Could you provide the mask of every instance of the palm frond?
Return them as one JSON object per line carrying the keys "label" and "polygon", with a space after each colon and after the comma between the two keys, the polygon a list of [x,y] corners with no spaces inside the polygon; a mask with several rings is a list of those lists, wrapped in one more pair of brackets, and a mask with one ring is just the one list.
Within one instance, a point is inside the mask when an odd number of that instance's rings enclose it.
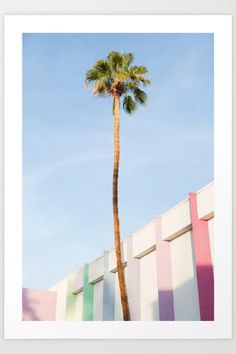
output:
{"label": "palm frond", "polygon": [[121,53],[117,51],[110,51],[107,57],[108,64],[109,62],[110,69],[112,72],[116,72],[120,70],[123,66],[123,58],[124,60],[122,53]]}
{"label": "palm frond", "polygon": [[141,105],[142,105],[146,104],[147,100],[147,94],[145,92],[138,88],[137,88],[135,89],[134,90],[134,94],[135,102]]}
{"label": "palm frond", "polygon": [[96,96],[104,97],[110,95],[110,89],[111,87],[109,83],[105,80],[98,80],[93,86],[93,94]]}
{"label": "palm frond", "polygon": [[148,69],[144,66],[135,66],[137,65],[133,66],[129,69],[136,75],[143,75],[148,73]]}
{"label": "palm frond", "polygon": [[123,107],[124,111],[128,113],[128,114],[132,114],[135,110],[136,108],[136,104],[132,97],[133,96],[128,95],[124,97],[123,103]]}
{"label": "palm frond", "polygon": [[123,54],[124,58],[124,65],[125,67],[129,67],[131,63],[132,63],[134,59],[134,55],[131,53],[125,53]]}
{"label": "palm frond", "polygon": [[110,68],[106,60],[98,60],[93,66],[91,69],[86,72],[85,77],[85,81],[87,85],[92,84],[97,81],[101,80],[109,79],[111,75],[110,70]]}
{"label": "palm frond", "polygon": [[89,70],[86,73],[85,78],[86,84],[90,84],[90,83],[99,79],[99,73],[96,69],[95,71],[93,68]]}
{"label": "palm frond", "polygon": [[95,64],[93,68],[102,75],[108,75],[110,74],[110,70],[109,63],[105,60],[98,60]]}
{"label": "palm frond", "polygon": [[124,83],[125,87],[125,92],[127,93],[129,91],[133,92],[135,89],[139,87],[140,83],[141,82],[136,81],[138,82],[134,81],[128,81]]}
{"label": "palm frond", "polygon": [[151,83],[149,79],[147,79],[144,75],[148,74],[148,69],[144,66],[133,66],[129,68],[130,79],[136,83],[136,84],[141,83],[145,86]]}

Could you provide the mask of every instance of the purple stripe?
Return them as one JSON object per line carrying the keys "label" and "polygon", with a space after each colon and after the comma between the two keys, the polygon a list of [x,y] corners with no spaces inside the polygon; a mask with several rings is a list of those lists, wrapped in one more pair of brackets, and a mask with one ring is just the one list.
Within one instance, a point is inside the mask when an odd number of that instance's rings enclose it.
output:
{"label": "purple stripe", "polygon": [[170,242],[162,240],[162,235],[161,218],[157,216],[156,221],[156,242],[157,252],[156,250],[157,258],[157,269],[158,283],[159,305],[159,317],[160,321],[174,321],[174,310],[173,293],[171,265]]}

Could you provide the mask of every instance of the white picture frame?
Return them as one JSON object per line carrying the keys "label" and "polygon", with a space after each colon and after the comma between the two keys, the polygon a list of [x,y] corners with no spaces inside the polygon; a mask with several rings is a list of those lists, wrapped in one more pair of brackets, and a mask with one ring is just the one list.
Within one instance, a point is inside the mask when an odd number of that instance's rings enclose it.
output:
{"label": "white picture frame", "polygon": [[[4,204],[5,210],[4,220],[5,224],[5,271],[4,330],[5,338],[34,338],[57,339],[62,338],[71,339],[75,338],[86,339],[98,338],[109,339],[120,338],[151,339],[206,338],[210,339],[231,338],[232,332],[232,259],[231,255],[232,245],[232,23],[232,18],[228,15],[164,15],[67,15],[10,15],[5,17],[4,52],[4,82],[5,148],[4,152],[5,164],[5,200]],[[86,33],[105,32],[109,33],[111,28],[118,32],[140,32],[140,17],[141,17],[143,33],[214,33],[214,102],[214,142],[215,208],[215,321],[211,322],[194,321],[172,322],[167,321],[141,322],[58,322],[22,321],[22,177],[22,33]],[[122,28],[118,26],[118,22],[122,22]]]}

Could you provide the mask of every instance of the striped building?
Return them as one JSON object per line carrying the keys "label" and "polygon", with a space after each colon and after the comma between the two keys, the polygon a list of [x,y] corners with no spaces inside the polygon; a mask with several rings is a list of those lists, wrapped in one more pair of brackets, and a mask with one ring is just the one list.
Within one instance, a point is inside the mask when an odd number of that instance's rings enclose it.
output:
{"label": "striped building", "polygon": [[[158,217],[123,241],[122,246],[122,255],[126,278],[131,317],[132,321],[153,320],[167,321],[196,320],[209,321],[214,320],[214,240],[213,229],[214,225],[213,182],[196,193],[190,193],[188,198]],[[106,252],[99,258],[88,264],[85,264],[58,283],[54,285],[47,291],[28,289],[23,289],[23,320],[110,321],[117,321],[122,320],[122,313],[116,265],[115,249]]]}

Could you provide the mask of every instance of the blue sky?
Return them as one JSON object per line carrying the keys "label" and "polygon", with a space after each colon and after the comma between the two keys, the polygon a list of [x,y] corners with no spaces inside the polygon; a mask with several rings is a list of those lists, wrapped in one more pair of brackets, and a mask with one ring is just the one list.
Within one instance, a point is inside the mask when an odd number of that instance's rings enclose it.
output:
{"label": "blue sky", "polygon": [[188,196],[189,191],[197,190],[213,180],[213,47],[213,34],[24,34],[23,39],[23,277],[24,287],[48,288],[84,263],[89,262],[101,255],[104,249],[113,249],[112,190],[113,147],[113,123],[111,99],[99,99],[92,96],[91,90],[85,87],[84,80],[85,73],[98,59],[105,58],[109,51],[114,50],[135,53],[135,64],[148,66],[152,85],[146,89],[149,99],[147,107],[142,107],[131,116],[121,112],[121,159],[119,183],[119,204],[122,240],[160,214]]}

